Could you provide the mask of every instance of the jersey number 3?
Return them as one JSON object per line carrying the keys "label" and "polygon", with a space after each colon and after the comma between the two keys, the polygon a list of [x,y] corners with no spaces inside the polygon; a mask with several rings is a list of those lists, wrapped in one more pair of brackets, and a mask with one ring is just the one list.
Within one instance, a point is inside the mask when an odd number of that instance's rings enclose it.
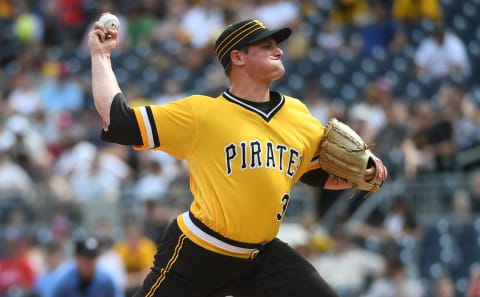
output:
{"label": "jersey number 3", "polygon": [[290,198],[290,194],[288,193],[285,193],[281,199],[282,209],[282,211],[276,214],[276,217],[277,221],[282,221],[285,216]]}

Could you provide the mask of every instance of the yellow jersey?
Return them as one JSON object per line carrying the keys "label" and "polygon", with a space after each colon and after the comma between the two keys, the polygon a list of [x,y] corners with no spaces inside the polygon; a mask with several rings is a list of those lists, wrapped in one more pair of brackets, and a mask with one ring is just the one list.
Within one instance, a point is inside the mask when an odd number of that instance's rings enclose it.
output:
{"label": "yellow jersey", "polygon": [[[153,105],[133,108],[140,129],[143,145],[134,146],[135,149],[152,149],[161,150],[187,162],[190,170],[190,188],[194,198],[190,208],[191,214],[210,229],[225,238],[244,243],[257,243],[268,242],[275,238],[287,208],[292,187],[307,170],[313,169],[311,162],[315,155],[325,127],[309,113],[307,108],[300,100],[273,92],[279,99],[277,104],[269,111],[265,112],[226,91],[216,98],[200,95],[195,95],[163,105]],[[184,216],[178,218],[179,226],[185,234],[192,235]],[[193,239],[196,243],[205,246],[201,241]],[[218,251],[207,244],[207,248]]]}

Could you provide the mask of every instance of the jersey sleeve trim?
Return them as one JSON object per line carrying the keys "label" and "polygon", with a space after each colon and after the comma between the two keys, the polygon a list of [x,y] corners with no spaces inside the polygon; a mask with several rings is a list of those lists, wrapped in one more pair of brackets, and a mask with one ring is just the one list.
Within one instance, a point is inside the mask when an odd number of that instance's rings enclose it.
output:
{"label": "jersey sleeve trim", "polygon": [[157,128],[155,122],[155,121],[152,110],[150,106],[146,106],[145,109],[149,120],[152,136],[154,145],[154,149],[155,148],[160,146],[160,143]]}
{"label": "jersey sleeve trim", "polygon": [[318,169],[321,167],[319,157],[317,156],[313,159],[312,159],[306,170],[306,172]]}
{"label": "jersey sleeve trim", "polygon": [[134,109],[138,124],[139,125],[142,138],[144,141],[144,145],[137,145],[133,147],[138,150],[143,149],[152,149],[156,148],[160,146],[160,142],[153,115],[152,111],[150,106],[143,106]]}
{"label": "jersey sleeve trim", "polygon": [[330,175],[320,167],[316,168],[316,169],[308,171],[302,175],[300,179],[302,182],[310,186],[315,187],[324,188],[325,185]]}
{"label": "jersey sleeve trim", "polygon": [[121,144],[124,145],[142,145],[143,141],[141,137],[140,129],[133,109],[128,106],[125,98],[122,93],[117,93],[113,98],[110,109],[110,122],[107,130],[102,130],[101,135],[101,139],[108,142]]}

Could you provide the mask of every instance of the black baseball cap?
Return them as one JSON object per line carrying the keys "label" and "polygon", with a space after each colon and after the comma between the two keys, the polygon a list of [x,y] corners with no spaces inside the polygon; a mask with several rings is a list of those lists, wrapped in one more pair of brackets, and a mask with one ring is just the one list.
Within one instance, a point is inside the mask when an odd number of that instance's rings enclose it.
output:
{"label": "black baseball cap", "polygon": [[80,256],[88,258],[94,258],[98,256],[99,254],[99,244],[98,240],[94,237],[85,237],[87,238],[77,240],[75,244],[75,255]]}
{"label": "black baseball cap", "polygon": [[291,35],[291,28],[284,28],[273,30],[268,29],[267,26],[260,21],[253,19],[248,19],[228,26],[219,36],[216,41],[214,46],[217,57],[225,70],[230,65],[230,57],[229,55],[232,50],[237,50],[254,43],[271,37],[274,38],[277,43],[279,43],[285,40]]}

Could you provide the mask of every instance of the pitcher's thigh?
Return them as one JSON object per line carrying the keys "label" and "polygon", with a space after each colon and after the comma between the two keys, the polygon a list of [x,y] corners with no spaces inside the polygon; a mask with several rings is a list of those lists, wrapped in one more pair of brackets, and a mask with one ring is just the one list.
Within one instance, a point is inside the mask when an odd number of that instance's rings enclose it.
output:
{"label": "pitcher's thigh", "polygon": [[272,242],[265,249],[257,258],[258,264],[256,272],[252,280],[251,285],[266,296],[285,297],[295,296],[296,297],[338,297],[338,295],[330,285],[322,278],[314,267],[310,263],[287,244],[277,239]]}
{"label": "pitcher's thigh", "polygon": [[141,288],[137,291],[133,297],[204,297],[210,296],[217,289],[210,287],[203,287],[183,279],[173,272],[170,272],[166,274],[162,274],[160,271],[152,270],[145,279]]}

